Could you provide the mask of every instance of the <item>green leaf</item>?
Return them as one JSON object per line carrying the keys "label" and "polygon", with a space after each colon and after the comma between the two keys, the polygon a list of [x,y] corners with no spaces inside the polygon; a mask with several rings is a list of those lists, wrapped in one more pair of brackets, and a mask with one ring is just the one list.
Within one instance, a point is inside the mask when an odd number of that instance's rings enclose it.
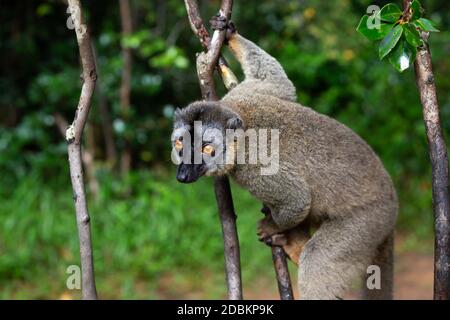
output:
{"label": "green leaf", "polygon": [[421,18],[414,21],[413,20],[413,24],[424,31],[429,32],[439,32],[439,30],[435,28],[433,22],[429,20],[424,18]]}
{"label": "green leaf", "polygon": [[397,44],[403,32],[403,29],[401,25],[398,25],[392,29],[389,33],[381,42],[379,48],[379,54],[380,60],[387,56]]}
{"label": "green leaf", "polygon": [[408,43],[414,47],[418,47],[422,45],[423,43],[422,39],[419,32],[418,31],[414,25],[410,23],[403,25],[403,32]]}
{"label": "green leaf", "polygon": [[394,49],[388,57],[391,64],[400,72],[402,72],[407,69],[412,65],[416,55],[417,51],[416,47],[411,46],[407,41],[403,39],[403,40],[398,42],[398,43]]}
{"label": "green leaf", "polygon": [[392,24],[381,23],[377,29],[375,25],[368,23],[368,19],[370,18],[368,15],[364,15],[361,19],[357,28],[358,33],[359,32],[368,39],[373,41],[374,40],[380,40],[384,38],[392,29],[394,25]]}
{"label": "green leaf", "polygon": [[420,2],[417,0],[413,0],[411,4],[411,8],[413,12],[411,18],[412,21],[419,19],[422,15],[422,8]]}
{"label": "green leaf", "polygon": [[386,5],[381,9],[380,14],[381,20],[389,22],[394,23],[399,20],[402,14],[402,12],[398,6],[394,4],[391,3]]}

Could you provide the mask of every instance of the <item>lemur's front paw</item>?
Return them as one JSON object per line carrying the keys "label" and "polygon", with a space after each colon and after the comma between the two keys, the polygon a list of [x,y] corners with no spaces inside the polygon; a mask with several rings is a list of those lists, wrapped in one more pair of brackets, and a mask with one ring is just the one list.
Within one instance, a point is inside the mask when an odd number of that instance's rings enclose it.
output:
{"label": "lemur's front paw", "polygon": [[287,244],[287,239],[284,233],[282,233],[278,226],[275,224],[270,215],[268,215],[259,221],[258,226],[258,231],[257,233],[259,240],[270,246],[283,246]]}
{"label": "lemur's front paw", "polygon": [[226,36],[225,38],[227,42],[232,36],[232,35],[236,33],[236,28],[233,22],[227,20],[224,16],[218,15],[216,15],[211,18],[209,22],[212,29],[221,31],[222,30],[226,30]]}
{"label": "lemur's front paw", "polygon": [[210,25],[213,30],[220,30],[218,31],[225,30],[228,26],[228,22],[226,18],[225,17],[218,14],[218,15],[213,16],[210,20]]}

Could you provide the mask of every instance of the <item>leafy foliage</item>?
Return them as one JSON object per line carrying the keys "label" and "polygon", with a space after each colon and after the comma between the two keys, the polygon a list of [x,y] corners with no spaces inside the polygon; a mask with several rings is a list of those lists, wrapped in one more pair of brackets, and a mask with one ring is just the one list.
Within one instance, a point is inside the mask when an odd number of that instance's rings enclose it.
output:
{"label": "leafy foliage", "polygon": [[419,31],[430,32],[438,32],[439,30],[435,28],[433,22],[425,18],[421,18],[423,10],[419,0],[413,0],[409,10],[404,12],[395,4],[391,3],[387,4],[379,11],[374,12],[372,16],[364,15],[361,19],[357,29],[363,36],[372,41],[382,39],[379,48],[379,58],[381,60],[387,57],[389,62],[400,72],[402,72],[410,67],[417,54],[417,48],[423,45],[423,40]]}
{"label": "leafy foliage", "polygon": [[403,29],[401,25],[396,25],[390,32],[381,42],[379,49],[379,55],[380,59],[382,59],[386,57],[395,47],[399,41],[403,33]]}

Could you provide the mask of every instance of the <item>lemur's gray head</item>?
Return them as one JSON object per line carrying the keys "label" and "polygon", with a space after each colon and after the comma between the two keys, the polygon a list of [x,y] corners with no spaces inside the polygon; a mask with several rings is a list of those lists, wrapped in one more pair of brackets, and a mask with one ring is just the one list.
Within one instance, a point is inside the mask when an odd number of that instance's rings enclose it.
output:
{"label": "lemur's gray head", "polygon": [[243,129],[243,123],[240,117],[229,108],[222,106],[220,102],[194,102],[185,108],[176,110],[174,116],[174,129],[172,135],[172,145],[173,147],[172,158],[178,166],[177,171],[177,180],[184,183],[190,183],[195,181],[203,175],[223,175],[233,168],[235,151],[234,144],[226,141],[226,130]]}

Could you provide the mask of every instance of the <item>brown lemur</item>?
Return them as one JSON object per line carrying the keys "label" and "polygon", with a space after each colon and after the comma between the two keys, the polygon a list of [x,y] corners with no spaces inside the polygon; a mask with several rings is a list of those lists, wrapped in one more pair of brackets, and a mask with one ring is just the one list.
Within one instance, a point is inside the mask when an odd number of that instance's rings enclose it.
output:
{"label": "brown lemur", "polygon": [[[355,132],[335,120],[297,103],[296,90],[277,60],[253,43],[240,35],[228,24],[224,26],[212,20],[213,28],[228,28],[227,37],[228,46],[243,68],[245,79],[218,102],[197,101],[175,112],[172,139],[174,160],[178,162],[177,179],[185,183],[195,182],[202,175],[229,175],[239,184],[267,206],[271,213],[259,222],[258,233],[260,239],[271,245],[281,245],[294,263],[298,264],[298,288],[300,299],[339,299],[355,278],[368,276],[366,270],[369,265],[380,266],[381,289],[365,289],[365,299],[392,299],[393,263],[393,235],[397,212],[397,197],[390,178],[376,154]],[[279,131],[278,170],[273,174],[262,174],[263,163],[237,163],[235,154],[244,147],[246,159],[253,155],[241,140],[234,139],[227,145],[225,138],[227,129],[255,130],[258,134],[262,129],[275,129]],[[198,150],[202,157],[196,162],[191,161]],[[200,142],[193,143],[186,137],[198,137]],[[194,121],[201,121],[201,128],[195,126]],[[215,161],[224,158],[231,161]]]}

